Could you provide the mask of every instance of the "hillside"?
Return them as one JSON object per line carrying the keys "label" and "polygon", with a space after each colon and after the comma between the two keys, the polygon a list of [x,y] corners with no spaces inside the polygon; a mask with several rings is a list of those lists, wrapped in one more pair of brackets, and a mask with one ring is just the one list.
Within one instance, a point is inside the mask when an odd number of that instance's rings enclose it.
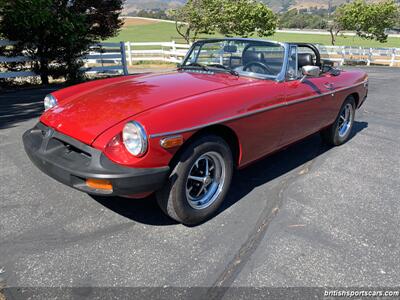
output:
{"label": "hillside", "polygon": [[185,0],[126,0],[126,2],[124,10],[124,14],[128,14],[128,13],[144,9],[163,9],[163,10],[177,7],[182,5],[187,1]]}
{"label": "hillside", "polygon": [[[279,11],[283,9],[292,8],[307,8],[311,7],[326,8],[328,7],[330,1],[332,6],[337,6],[347,1],[345,0],[321,0],[317,1],[307,0],[261,0],[265,3],[275,11]],[[167,9],[177,7],[184,4],[187,0],[126,0],[126,3],[124,12],[125,14],[143,9]]]}
{"label": "hillside", "polygon": [[[173,40],[179,43],[184,43],[183,39],[177,34],[174,23],[152,20],[146,20],[134,18],[125,19],[125,25],[119,33],[114,37],[107,40],[109,42],[118,42],[122,41],[139,42],[167,42]],[[277,32],[272,36],[268,37],[268,39],[277,41],[306,42],[316,43],[326,45],[330,45],[330,37],[328,33],[324,34],[293,33],[283,32]],[[363,39],[353,36],[339,36],[337,39],[337,45],[370,47],[393,47],[400,48],[400,38],[396,37],[389,37],[388,42],[383,44],[376,41]],[[201,35],[200,38],[219,37],[221,35]],[[136,46],[137,50],[143,49],[147,49],[146,46]]]}

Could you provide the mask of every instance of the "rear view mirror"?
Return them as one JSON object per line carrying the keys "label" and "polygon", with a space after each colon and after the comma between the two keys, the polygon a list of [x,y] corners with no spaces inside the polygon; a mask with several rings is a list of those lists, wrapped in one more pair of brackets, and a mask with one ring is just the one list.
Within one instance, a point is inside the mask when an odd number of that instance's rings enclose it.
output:
{"label": "rear view mirror", "polygon": [[320,68],[317,66],[313,66],[309,65],[307,66],[303,66],[301,70],[302,70],[303,78],[302,76],[301,82],[303,82],[305,78],[310,77],[318,77],[320,74]]}

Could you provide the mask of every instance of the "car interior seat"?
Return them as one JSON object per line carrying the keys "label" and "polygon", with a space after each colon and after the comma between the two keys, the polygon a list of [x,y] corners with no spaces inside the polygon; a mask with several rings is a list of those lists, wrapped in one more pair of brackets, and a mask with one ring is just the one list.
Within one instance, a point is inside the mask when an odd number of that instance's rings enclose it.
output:
{"label": "car interior seat", "polygon": [[242,60],[243,66],[245,66],[250,63],[256,62],[260,62],[263,63],[264,61],[264,55],[262,52],[251,50],[246,50],[243,54]]}

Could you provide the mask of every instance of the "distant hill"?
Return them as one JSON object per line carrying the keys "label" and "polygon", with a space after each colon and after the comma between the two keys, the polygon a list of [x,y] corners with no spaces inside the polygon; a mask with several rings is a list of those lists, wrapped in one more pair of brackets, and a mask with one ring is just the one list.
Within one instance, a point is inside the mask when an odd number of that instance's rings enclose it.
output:
{"label": "distant hill", "polygon": [[[346,0],[320,0],[316,1],[308,0],[261,0],[265,3],[272,9],[276,12],[290,8],[308,8],[312,7],[323,8],[328,8],[330,1],[332,6],[337,6],[341,4],[350,1]],[[178,7],[186,2],[186,0],[126,0],[124,14],[132,13],[133,12],[144,9],[160,9],[164,10],[166,9]]]}
{"label": "distant hill", "polygon": [[164,10],[166,9],[175,8],[185,4],[187,0],[126,0],[125,8],[124,9],[124,13],[127,14],[131,12],[133,12],[144,9],[160,9]]}

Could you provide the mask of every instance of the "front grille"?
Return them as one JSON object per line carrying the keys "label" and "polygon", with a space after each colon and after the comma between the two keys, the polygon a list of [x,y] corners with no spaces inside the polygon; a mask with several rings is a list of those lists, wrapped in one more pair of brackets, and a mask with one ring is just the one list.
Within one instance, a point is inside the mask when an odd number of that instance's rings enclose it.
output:
{"label": "front grille", "polygon": [[82,143],[64,135],[57,132],[41,123],[39,123],[35,131],[37,135],[40,140],[39,144],[42,151],[50,155],[66,161],[73,164],[75,166],[89,166],[92,158],[91,152],[84,150],[89,148],[88,146]]}
{"label": "front grille", "polygon": [[65,153],[69,154],[73,153],[84,156],[85,157],[89,159],[91,158],[91,154],[68,143],[59,139],[55,138],[51,139],[54,140],[62,144],[65,150]]}

